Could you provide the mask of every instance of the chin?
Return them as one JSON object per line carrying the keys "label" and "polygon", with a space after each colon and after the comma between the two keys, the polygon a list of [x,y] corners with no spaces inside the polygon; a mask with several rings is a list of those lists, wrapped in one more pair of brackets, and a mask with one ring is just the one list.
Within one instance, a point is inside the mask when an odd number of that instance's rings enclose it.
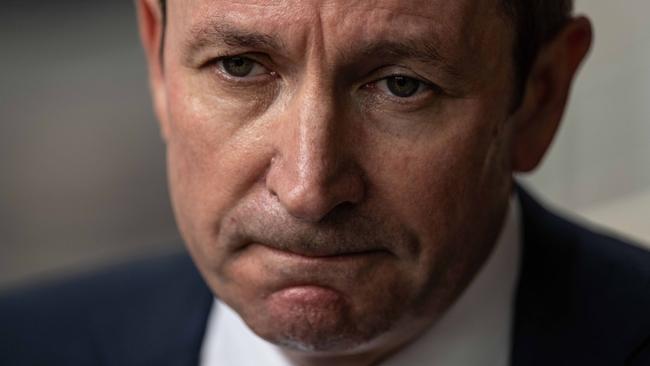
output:
{"label": "chin", "polygon": [[299,352],[336,354],[343,354],[352,353],[361,349],[365,348],[390,328],[389,324],[383,321],[379,324],[375,324],[370,328],[360,328],[349,322],[343,320],[333,324],[311,324],[309,317],[296,316],[292,319],[260,328],[250,324],[252,330],[264,339],[285,349]]}
{"label": "chin", "polygon": [[321,298],[313,302],[292,299],[288,296],[276,296],[267,299],[262,307],[263,311],[257,311],[251,316],[244,315],[244,319],[248,325],[256,334],[270,342],[289,350],[300,352],[338,354],[352,353],[365,348],[390,330],[394,322],[394,316],[390,316],[387,311],[368,312],[361,314],[357,313],[352,305],[345,298],[333,296],[325,299]]}

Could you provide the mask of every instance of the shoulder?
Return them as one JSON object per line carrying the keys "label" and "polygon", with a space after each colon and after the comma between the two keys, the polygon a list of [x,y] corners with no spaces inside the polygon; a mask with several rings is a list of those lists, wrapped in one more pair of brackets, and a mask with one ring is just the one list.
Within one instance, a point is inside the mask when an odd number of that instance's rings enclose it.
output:
{"label": "shoulder", "polygon": [[[32,288],[15,290],[0,296],[0,364],[28,364],[22,360],[48,360],[47,364],[97,364],[97,360],[106,357],[108,343],[114,352],[129,352],[123,348],[136,339],[143,341],[148,338],[155,339],[157,333],[174,326],[174,319],[178,318],[177,312],[209,304],[211,296],[188,256],[184,254],[175,254],[117,266],[71,280],[61,281]],[[163,323],[169,321],[169,326]]]}
{"label": "shoulder", "polygon": [[[650,282],[650,252],[639,246],[579,224],[548,211],[524,191],[520,190],[522,213],[524,246],[521,276],[517,295],[516,336],[550,346],[560,354],[575,356],[573,364],[585,362],[596,365],[607,364],[620,364],[642,350],[650,337]],[[533,343],[519,342],[524,345]]]}
{"label": "shoulder", "polygon": [[650,276],[650,269],[646,266],[650,258],[650,251],[644,249],[641,245],[618,238],[613,234],[596,227],[589,227],[557,214],[547,209],[532,196],[523,189],[519,189],[519,196],[522,207],[522,216],[524,224],[524,233],[527,239],[535,241],[547,240],[549,245],[554,249],[570,248],[581,251],[585,254],[593,254],[597,256],[604,254],[613,255],[612,260],[626,260],[626,266],[633,265],[633,271],[640,271],[642,275]]}

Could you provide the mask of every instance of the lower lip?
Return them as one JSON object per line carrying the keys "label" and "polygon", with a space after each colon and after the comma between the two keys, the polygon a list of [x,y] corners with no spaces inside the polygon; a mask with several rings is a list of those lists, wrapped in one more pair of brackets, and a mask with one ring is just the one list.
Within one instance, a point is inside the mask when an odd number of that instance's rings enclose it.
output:
{"label": "lower lip", "polygon": [[276,249],[260,244],[255,243],[247,246],[245,250],[238,258],[241,272],[236,275],[241,279],[248,278],[246,282],[257,284],[263,293],[278,295],[277,299],[281,301],[287,301],[292,304],[315,304],[319,302],[331,304],[340,300],[341,296],[341,291],[345,293],[352,290],[360,282],[370,280],[372,274],[391,256],[386,252],[379,251],[354,254],[319,257],[306,256]]}
{"label": "lower lip", "polygon": [[304,286],[293,286],[277,291],[271,295],[271,299],[280,306],[286,306],[286,305],[302,307],[328,307],[335,306],[343,301],[343,297],[341,293],[329,288],[321,286],[306,285]]}

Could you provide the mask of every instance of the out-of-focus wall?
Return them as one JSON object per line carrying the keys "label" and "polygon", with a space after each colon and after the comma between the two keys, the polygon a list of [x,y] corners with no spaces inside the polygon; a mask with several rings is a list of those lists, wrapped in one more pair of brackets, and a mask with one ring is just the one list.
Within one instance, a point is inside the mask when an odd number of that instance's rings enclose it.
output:
{"label": "out-of-focus wall", "polygon": [[[143,56],[139,47],[132,1],[64,0],[59,1],[13,0],[4,2],[0,16],[0,288],[32,280],[59,276],[63,273],[91,269],[113,262],[179,248],[177,234],[167,196],[164,168],[164,151],[151,110]],[[594,19],[596,42],[591,57],[580,74],[560,136],[539,173],[523,179],[530,187],[555,205],[628,232],[637,237],[650,238],[638,228],[650,224],[650,102],[650,27],[644,16],[650,12],[650,2],[643,0],[612,1],[608,0],[580,0],[577,8]]]}
{"label": "out-of-focus wall", "polygon": [[81,0],[43,1],[24,0],[3,2],[0,12],[0,287],[22,281],[57,276],[82,269],[91,269],[105,263],[167,250],[179,246],[173,243],[177,236],[167,196],[164,166],[164,151],[152,113],[143,54],[140,49],[132,1]]}

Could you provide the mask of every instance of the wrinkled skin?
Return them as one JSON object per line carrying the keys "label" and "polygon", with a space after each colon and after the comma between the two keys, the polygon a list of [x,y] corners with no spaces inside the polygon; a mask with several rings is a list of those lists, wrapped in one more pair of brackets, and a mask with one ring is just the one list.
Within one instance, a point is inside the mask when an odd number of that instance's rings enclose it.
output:
{"label": "wrinkled skin", "polygon": [[[156,1],[140,0],[140,24],[148,57],[156,110],[167,147],[170,190],[177,221],[191,255],[214,294],[237,311],[252,330],[264,338],[281,346],[302,363],[370,363],[382,358],[433,324],[466,286],[490,252],[498,234],[512,188],[512,170],[542,156],[527,156],[516,143],[520,124],[538,109],[544,90],[525,100],[523,112],[510,113],[514,96],[513,31],[496,0],[348,1],[241,1],[173,0],[169,2],[162,66],[157,51],[162,27]],[[395,95],[389,85],[395,75],[405,76],[417,90],[410,96]],[[235,77],[227,66],[231,56],[245,57],[251,72]]]}

